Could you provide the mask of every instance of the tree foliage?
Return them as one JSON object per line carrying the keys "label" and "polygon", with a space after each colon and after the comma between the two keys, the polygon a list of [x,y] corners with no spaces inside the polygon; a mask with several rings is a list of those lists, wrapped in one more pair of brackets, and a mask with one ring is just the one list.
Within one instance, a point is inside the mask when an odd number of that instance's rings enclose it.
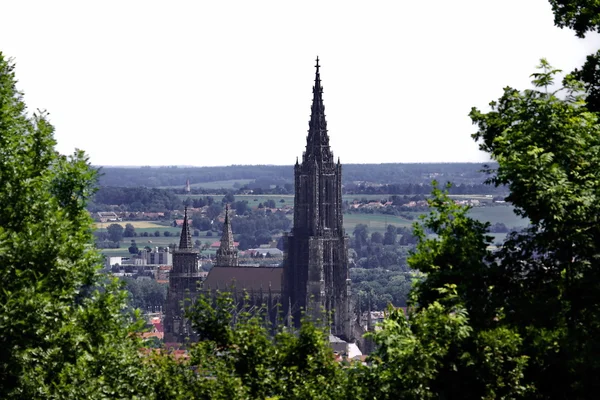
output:
{"label": "tree foliage", "polygon": [[573,72],[573,76],[577,79],[582,82],[586,90],[587,95],[585,101],[587,109],[600,114],[600,49],[595,53],[587,56],[584,64],[581,69],[575,69]]}
{"label": "tree foliage", "polygon": [[149,310],[154,311],[163,306],[166,298],[167,290],[167,286],[152,279],[137,279],[126,277],[122,279],[125,284],[124,288],[126,289],[129,295],[128,302],[131,307],[143,310]]}
{"label": "tree foliage", "polygon": [[92,193],[96,175],[83,152],[77,151],[67,158],[55,151],[54,130],[45,112],[38,112],[29,117],[21,93],[17,90],[13,63],[0,52],[0,204],[0,266],[4,278],[0,298],[0,398],[92,398],[145,396],[148,386],[137,351],[137,342],[129,333],[135,328],[129,315],[121,312],[126,300],[115,281],[105,281],[97,271],[100,260],[98,253],[92,248],[91,220],[85,209],[86,201]]}
{"label": "tree foliage", "polygon": [[182,202],[176,194],[171,191],[157,188],[135,187],[116,187],[103,185],[98,190],[93,197],[91,202],[87,207],[94,211],[104,211],[119,206],[120,211],[145,211],[158,212],[178,209],[182,208]]}
{"label": "tree foliage", "polygon": [[[410,266],[426,274],[426,279],[417,283],[412,291],[409,306],[411,310],[411,331],[414,336],[436,327],[432,321],[426,322],[430,315],[436,315],[437,321],[447,327],[459,323],[460,329],[452,336],[439,336],[443,326],[437,326],[437,336],[426,335],[424,340],[436,339],[427,356],[431,357],[429,368],[436,367],[428,385],[433,396],[442,395],[447,398],[512,398],[525,395],[530,388],[524,379],[524,372],[528,359],[521,347],[522,340],[516,329],[504,325],[502,309],[494,306],[490,299],[490,293],[496,280],[496,269],[493,255],[488,249],[492,239],[486,234],[490,225],[473,219],[468,216],[469,207],[455,204],[446,193],[436,188],[429,202],[431,210],[414,229],[419,244],[408,261]],[[434,237],[428,237],[427,232],[433,233]],[[395,324],[387,321],[383,324]]]}
{"label": "tree foliage", "polygon": [[560,72],[543,59],[538,72],[532,75],[535,89],[520,91],[507,87],[498,102],[491,102],[491,111],[485,114],[474,108],[470,115],[479,130],[473,136],[498,164],[498,168],[489,171],[491,184],[508,186],[510,190],[509,200],[514,204],[516,213],[530,219],[531,227],[523,232],[512,234],[494,258],[496,273],[489,285],[489,305],[503,312],[505,325],[517,330],[523,339],[523,350],[530,360],[525,376],[535,387],[537,395],[543,398],[585,398],[585,392],[597,387],[599,338],[600,270],[598,263],[600,236],[599,214],[600,178],[600,127],[597,114],[587,110],[582,84],[569,75],[565,79],[561,88],[551,91],[555,76]]}
{"label": "tree foliage", "polygon": [[136,236],[135,228],[131,223],[127,223],[123,232],[123,237],[132,237]]}
{"label": "tree foliage", "polygon": [[588,31],[600,31],[600,3],[596,0],[550,0],[555,17],[554,21],[556,25],[562,28],[567,27],[573,29],[578,37],[583,38]]}
{"label": "tree foliage", "polygon": [[271,336],[271,329],[262,312],[236,305],[230,296],[222,293],[217,295],[215,304],[210,296],[200,296],[188,315],[200,337],[200,342],[192,348],[190,362],[199,378],[190,378],[190,384],[194,386],[193,398],[220,399],[281,399],[285,398],[336,399],[352,398],[346,374],[327,345],[327,332],[306,321],[297,333],[282,329]]}
{"label": "tree foliage", "polygon": [[122,225],[118,224],[114,223],[116,224],[112,224],[107,227],[107,232],[109,240],[114,241],[112,242],[117,242],[121,241],[123,237],[124,229]]}

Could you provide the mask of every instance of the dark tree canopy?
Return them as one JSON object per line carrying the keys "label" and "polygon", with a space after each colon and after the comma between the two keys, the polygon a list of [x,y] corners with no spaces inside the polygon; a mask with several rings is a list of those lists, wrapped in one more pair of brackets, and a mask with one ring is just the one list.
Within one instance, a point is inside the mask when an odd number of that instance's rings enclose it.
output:
{"label": "dark tree canopy", "polygon": [[[508,87],[498,101],[491,104],[492,110],[485,114],[473,108],[470,116],[479,129],[473,136],[492,158],[499,161],[498,168],[491,171],[491,183],[506,185],[511,191],[507,199],[513,203],[518,214],[528,218],[532,226],[525,231],[512,234],[483,270],[479,296],[489,297],[473,302],[488,307],[480,310],[480,314],[501,309],[503,323],[520,334],[523,339],[523,351],[529,358],[526,376],[541,397],[548,398],[584,398],[586,389],[596,387],[600,366],[596,356],[600,343],[599,282],[600,226],[598,222],[600,190],[600,125],[597,114],[587,110],[581,83],[567,76],[563,87],[553,92],[549,90],[558,71],[543,59],[538,70],[533,76],[534,90],[521,91]],[[553,313],[539,313],[545,308],[551,308]]]}
{"label": "dark tree canopy", "polygon": [[122,240],[123,236],[124,230],[123,226],[119,224],[112,224],[107,227],[107,231],[109,239],[110,240],[114,242],[118,242]]}
{"label": "dark tree canopy", "polygon": [[567,27],[573,29],[578,37],[584,37],[587,32],[592,31],[599,31],[600,27],[600,3],[596,0],[550,0],[555,17],[554,21],[556,25],[562,28]]}
{"label": "dark tree canopy", "polygon": [[594,54],[588,55],[584,64],[581,69],[576,69],[573,73],[574,77],[583,83],[587,93],[586,100],[586,105],[589,110],[600,114],[600,49]]}

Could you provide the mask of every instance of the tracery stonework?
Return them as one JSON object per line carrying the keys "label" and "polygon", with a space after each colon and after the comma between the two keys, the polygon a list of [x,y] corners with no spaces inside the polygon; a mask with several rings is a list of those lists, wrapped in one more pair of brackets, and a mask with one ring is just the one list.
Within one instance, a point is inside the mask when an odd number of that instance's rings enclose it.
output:
{"label": "tracery stonework", "polygon": [[184,214],[183,226],[181,233],[179,247],[173,251],[173,267],[169,275],[169,286],[166,300],[164,325],[165,333],[164,337],[165,343],[185,343],[186,341],[195,342],[198,338],[192,329],[190,321],[185,316],[185,309],[190,306],[197,296],[198,289],[201,279],[198,267],[198,250],[193,248],[191,235],[188,223],[187,207]]}
{"label": "tracery stonework", "polygon": [[229,218],[229,208],[226,204],[224,226],[219,248],[216,253],[216,266],[221,267],[233,267],[238,266],[238,253],[234,246],[233,236]]}
{"label": "tracery stonework", "polygon": [[350,280],[348,274],[348,261],[347,257],[348,239],[343,228],[342,201],[342,167],[339,160],[336,164],[329,145],[318,59],[317,59],[315,83],[313,90],[313,99],[306,147],[301,163],[295,162],[295,185],[294,226],[286,241],[286,258],[284,266],[284,310],[291,310],[292,318],[296,326],[300,325],[303,309],[311,317],[328,321],[332,334],[346,340],[352,340],[350,301]]}

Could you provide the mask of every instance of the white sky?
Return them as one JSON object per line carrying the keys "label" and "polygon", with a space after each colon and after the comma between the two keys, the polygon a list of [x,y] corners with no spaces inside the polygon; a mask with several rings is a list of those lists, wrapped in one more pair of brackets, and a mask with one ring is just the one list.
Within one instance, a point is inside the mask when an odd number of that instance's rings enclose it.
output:
{"label": "white sky", "polygon": [[577,39],[572,31],[555,28],[548,0],[313,1],[41,1],[1,1],[0,51],[16,60],[19,86],[31,111],[40,108],[49,110],[61,153],[71,153],[75,147],[84,149],[96,165],[173,165],[292,164],[304,149],[310,111],[315,56],[320,57],[331,149],[345,163],[486,161],[469,135],[475,130],[467,116],[472,106],[483,108],[508,85],[522,89],[529,87],[530,76],[541,57],[546,57],[554,66],[569,71],[583,63],[585,56],[600,47],[599,36]]}

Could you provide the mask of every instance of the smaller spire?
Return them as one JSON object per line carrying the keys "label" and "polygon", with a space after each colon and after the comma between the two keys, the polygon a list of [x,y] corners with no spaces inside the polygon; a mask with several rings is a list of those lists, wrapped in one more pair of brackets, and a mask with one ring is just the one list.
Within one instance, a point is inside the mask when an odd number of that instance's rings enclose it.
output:
{"label": "smaller spire", "polygon": [[229,207],[226,203],[225,216],[222,235],[219,249],[217,251],[217,266],[238,266],[238,256],[234,246],[233,236],[230,222],[229,217]]}
{"label": "smaller spire", "polygon": [[233,242],[233,238],[232,231],[229,219],[229,208],[227,203],[226,205],[225,212],[225,216],[223,228],[223,232],[220,245],[221,249],[228,250],[232,250],[234,246]]}
{"label": "smaller spire", "polygon": [[188,223],[187,207],[186,205],[184,212],[184,217],[181,234],[180,239],[179,249],[181,250],[185,249],[186,250],[192,249],[192,239]]}

